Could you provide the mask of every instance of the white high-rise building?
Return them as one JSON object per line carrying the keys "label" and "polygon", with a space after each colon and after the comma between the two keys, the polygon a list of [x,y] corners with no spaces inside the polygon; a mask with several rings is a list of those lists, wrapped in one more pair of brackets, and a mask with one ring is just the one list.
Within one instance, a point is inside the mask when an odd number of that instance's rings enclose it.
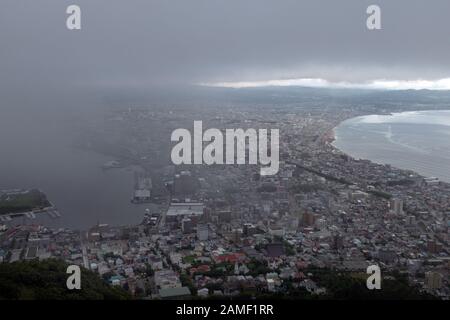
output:
{"label": "white high-rise building", "polygon": [[390,211],[396,215],[401,215],[404,213],[403,210],[403,200],[396,198],[391,200],[390,199],[389,208],[390,206]]}
{"label": "white high-rise building", "polygon": [[208,240],[209,236],[209,230],[208,225],[204,224],[198,224],[197,227],[197,236],[198,240],[203,241],[204,241]]}

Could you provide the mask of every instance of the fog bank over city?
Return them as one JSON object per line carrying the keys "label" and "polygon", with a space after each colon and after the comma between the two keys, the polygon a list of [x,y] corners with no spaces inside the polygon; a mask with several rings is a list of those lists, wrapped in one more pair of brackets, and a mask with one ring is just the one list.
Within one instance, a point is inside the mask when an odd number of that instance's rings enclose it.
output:
{"label": "fog bank over city", "polygon": [[[0,300],[143,300],[147,312],[162,300],[174,300],[155,314],[206,317],[210,315],[272,315],[278,319],[299,310],[298,300],[450,300],[450,83],[449,0],[142,0],[0,0]],[[130,308],[107,308],[128,313],[138,307],[136,303]],[[314,314],[325,308],[317,308],[317,304],[310,305]]]}
{"label": "fog bank over city", "polygon": [[[126,88],[182,85],[198,83],[239,82],[262,84],[268,79],[325,79],[320,82],[305,83],[309,86],[417,89],[448,89],[450,44],[448,40],[450,1],[434,0],[432,6],[422,0],[376,1],[381,8],[382,30],[369,31],[366,27],[366,9],[373,1],[290,1],[257,0],[241,1],[164,1],[160,0],[106,1],[76,0],[82,11],[82,29],[74,32],[66,29],[66,11],[69,1],[45,0],[31,2],[19,0],[4,0],[0,14],[0,37],[2,44],[0,55],[0,92],[6,104],[9,98],[19,96],[33,98],[61,92],[70,97],[78,87],[94,91],[109,88]],[[379,78],[386,82],[372,82]],[[292,80],[275,80],[287,82]]]}

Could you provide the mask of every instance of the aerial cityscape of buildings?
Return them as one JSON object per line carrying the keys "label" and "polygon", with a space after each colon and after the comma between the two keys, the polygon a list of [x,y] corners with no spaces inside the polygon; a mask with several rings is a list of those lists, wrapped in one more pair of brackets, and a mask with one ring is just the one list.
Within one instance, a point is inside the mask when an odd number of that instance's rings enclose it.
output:
{"label": "aerial cityscape of buildings", "polygon": [[[111,153],[116,159],[105,166],[111,171],[120,166],[139,165],[145,173],[137,173],[135,191],[130,191],[131,201],[139,203],[158,203],[157,209],[149,209],[142,213],[142,224],[115,227],[104,220],[88,229],[52,228],[36,223],[31,216],[23,223],[0,222],[0,262],[7,263],[22,260],[57,258],[93,271],[113,286],[121,286],[137,298],[160,299],[195,297],[230,297],[242,294],[282,294],[296,288],[317,296],[326,295],[328,288],[318,280],[314,270],[324,269],[342,272],[364,273],[369,265],[378,265],[387,278],[397,271],[407,278],[410,285],[440,298],[450,299],[449,276],[450,264],[449,253],[450,185],[435,178],[421,176],[413,172],[350,157],[333,146],[333,129],[343,120],[359,115],[381,112],[374,108],[343,107],[332,111],[317,107],[287,106],[246,107],[205,108],[200,110],[128,108],[111,110],[108,116],[103,140],[87,133],[78,144],[102,151],[115,144],[121,145],[121,151]],[[258,165],[191,165],[175,166],[168,160],[171,128],[182,127],[199,118],[211,128],[262,128],[271,127],[280,129],[280,170],[275,176],[260,176]]]}

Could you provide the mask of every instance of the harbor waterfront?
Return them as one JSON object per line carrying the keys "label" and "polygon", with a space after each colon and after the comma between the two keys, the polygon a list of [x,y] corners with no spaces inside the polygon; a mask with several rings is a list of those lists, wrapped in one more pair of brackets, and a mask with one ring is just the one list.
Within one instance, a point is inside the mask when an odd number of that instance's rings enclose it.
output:
{"label": "harbor waterfront", "polygon": [[[41,223],[49,227],[84,229],[99,222],[117,225],[126,225],[140,223],[147,208],[153,209],[151,203],[135,204],[131,202],[135,186],[135,173],[139,168],[132,165],[126,165],[105,170],[105,165],[112,164],[116,157],[103,154],[96,150],[78,147],[74,144],[78,141],[81,132],[86,132],[88,122],[79,109],[77,113],[67,108],[50,108],[45,111],[52,116],[45,117],[33,110],[20,110],[8,109],[3,112],[0,121],[0,135],[4,137],[14,136],[16,142],[12,144],[10,139],[1,139],[0,144],[2,155],[0,162],[0,189],[29,189],[38,188],[45,194],[59,212],[60,217],[56,218],[43,214],[38,214],[32,219],[28,219],[26,223]],[[89,112],[90,121],[96,123],[102,120],[105,111],[97,113],[92,108]],[[21,217],[16,223],[24,223]]]}
{"label": "harbor waterfront", "polygon": [[[15,315],[25,309],[48,316],[60,300],[65,313],[72,309],[87,313],[69,301],[109,301],[136,300],[126,307],[99,305],[99,310],[123,311],[126,318],[140,306],[161,305],[163,317],[220,318],[263,315],[283,319],[310,306],[315,317],[324,309],[335,313],[334,301],[345,301],[346,315],[362,316],[349,303],[380,312],[380,319],[390,311],[374,304],[413,301],[450,301],[450,58],[450,41],[446,41],[450,27],[450,1],[380,0],[375,3],[359,0],[235,1],[103,1],[28,1],[3,0],[0,13],[0,299]],[[32,308],[21,308],[16,301],[36,300]],[[402,302],[399,308],[412,310]],[[320,308],[321,301],[331,307]]]}
{"label": "harbor waterfront", "polygon": [[426,177],[435,177],[446,182],[450,182],[450,110],[440,110],[436,111],[415,111],[395,113],[388,115],[371,115],[355,117],[344,121],[334,129],[335,135],[334,146],[343,152],[355,158],[366,159],[382,164],[388,164],[403,169],[412,170]]}
{"label": "harbor waterfront", "polygon": [[[428,180],[412,171],[349,157],[331,145],[333,128],[346,119],[369,114],[384,113],[382,108],[336,106],[332,113],[305,106],[278,105],[271,108],[261,108],[252,104],[229,109],[211,106],[197,111],[194,107],[179,109],[176,117],[163,107],[105,110],[103,119],[77,139],[76,131],[71,138],[90,149],[72,148],[70,142],[50,140],[38,146],[47,152],[47,159],[40,159],[41,151],[34,157],[27,156],[36,144],[17,150],[5,143],[4,148],[21,155],[20,162],[8,162],[8,152],[4,159],[4,184],[29,186],[37,183],[61,212],[60,224],[78,219],[85,224],[97,219],[78,231],[68,224],[56,228],[32,219],[21,225],[4,224],[0,231],[2,259],[9,264],[54,258],[89,269],[111,285],[121,287],[136,299],[168,299],[179,298],[272,296],[304,298],[335,299],[341,296],[341,287],[336,291],[336,281],[359,298],[370,299],[374,292],[357,290],[366,284],[362,277],[372,265],[380,266],[383,278],[381,296],[409,299],[449,298],[448,280],[448,210],[450,202],[450,184]],[[239,128],[279,128],[282,133],[280,143],[280,170],[275,176],[262,176],[258,165],[202,165],[178,166],[170,165],[170,133],[175,128],[182,128],[196,119],[201,112],[209,127],[222,128],[231,124]],[[124,165],[133,158],[148,172],[136,173],[132,166]],[[159,211],[150,208],[156,198],[164,206]],[[164,135],[154,133],[160,123],[165,123]],[[94,151],[120,150],[108,155]],[[391,123],[392,136],[396,138],[396,127]],[[163,186],[166,193],[157,193],[157,186]],[[137,213],[126,210],[126,205],[136,209]],[[53,194],[50,186],[59,187]],[[14,176],[22,178],[14,183]],[[152,199],[147,199],[150,188]],[[348,279],[360,279],[357,283]]]}

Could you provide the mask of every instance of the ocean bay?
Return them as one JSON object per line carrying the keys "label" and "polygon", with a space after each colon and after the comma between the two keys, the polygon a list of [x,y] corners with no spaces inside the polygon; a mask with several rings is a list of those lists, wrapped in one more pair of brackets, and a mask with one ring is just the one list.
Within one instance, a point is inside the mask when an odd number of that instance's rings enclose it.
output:
{"label": "ocean bay", "polygon": [[450,110],[439,110],[435,111],[415,111],[396,113],[389,115],[369,115],[348,119],[335,128],[335,137],[334,146],[355,158],[368,159],[377,163],[388,164],[403,169],[412,170],[426,177],[436,177],[443,181],[450,182]]}

